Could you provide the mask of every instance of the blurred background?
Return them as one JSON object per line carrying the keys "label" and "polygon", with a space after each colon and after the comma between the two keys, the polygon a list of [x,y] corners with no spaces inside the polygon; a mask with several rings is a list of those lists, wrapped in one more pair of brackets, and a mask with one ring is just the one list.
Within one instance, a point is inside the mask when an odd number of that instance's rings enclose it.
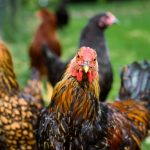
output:
{"label": "blurred background", "polygon": [[[106,31],[106,37],[107,45],[110,49],[109,53],[114,73],[114,79],[113,86],[108,98],[110,100],[116,98],[119,90],[120,82],[120,77],[119,73],[121,68],[126,64],[128,64],[136,60],[139,61],[145,59],[149,60],[150,58],[150,0],[70,0],[68,6],[69,15],[70,17],[69,24],[62,29],[58,29],[58,35],[62,48],[62,59],[66,60],[75,53],[78,46],[79,40],[80,35],[83,28],[87,23],[89,19],[94,15],[101,12],[109,11],[113,13],[119,20],[119,24],[113,26]],[[55,11],[61,0],[0,0],[0,38],[4,40],[7,44],[12,54],[13,58],[15,71],[17,78],[19,82],[22,87],[24,86],[29,76],[30,65],[28,54],[29,47],[31,43],[35,33],[41,21],[35,14],[40,8],[47,7],[50,11]],[[150,141],[148,137],[143,145],[143,150],[150,150]]]}

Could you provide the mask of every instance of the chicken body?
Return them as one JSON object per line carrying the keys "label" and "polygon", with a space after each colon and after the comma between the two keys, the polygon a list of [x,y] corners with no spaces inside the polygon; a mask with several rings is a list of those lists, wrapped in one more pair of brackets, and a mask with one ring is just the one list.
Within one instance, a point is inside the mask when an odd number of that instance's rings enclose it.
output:
{"label": "chicken body", "polygon": [[42,53],[42,48],[43,44],[47,44],[48,47],[53,50],[54,53],[58,56],[62,55],[61,54],[61,48],[57,35],[56,31],[57,29],[57,19],[55,15],[51,12],[50,13],[47,9],[43,9],[38,12],[38,16],[40,16],[42,20],[42,22],[37,31],[34,38],[29,50],[29,54],[31,61],[31,66],[37,68],[40,73],[41,76],[43,76],[47,74],[47,68],[45,67],[44,60]]}
{"label": "chicken body", "polygon": [[99,84],[98,65],[97,61],[96,52],[92,49],[88,47],[82,47],[77,54],[71,61],[61,81],[55,86],[52,98],[49,106],[42,111],[39,127],[38,136],[39,149],[52,150],[98,150],[102,149],[113,150],[136,150],[141,148],[141,142],[146,136],[150,127],[149,123],[150,115],[149,111],[142,102],[136,102],[133,100],[127,100],[123,102],[108,103],[104,103],[100,102],[99,97]]}
{"label": "chicken body", "polygon": [[48,79],[52,85],[53,86],[57,85],[56,84],[61,78],[67,66],[67,63],[69,62],[62,62],[62,60],[55,54],[49,49],[47,45],[43,45],[43,54],[45,59],[44,61],[46,66],[48,70]]}
{"label": "chicken body", "polygon": [[33,97],[35,98],[33,99],[35,104],[37,105],[37,109],[38,107],[40,111],[44,106],[44,102],[41,90],[40,83],[40,76],[38,70],[34,68],[32,68],[31,71],[30,79],[28,81],[26,86],[23,91],[28,94],[32,96]]}
{"label": "chicken body", "polygon": [[37,149],[36,136],[37,123],[39,114],[38,109],[35,103],[34,102],[34,98],[27,94],[20,91],[19,88],[13,69],[13,65],[10,53],[9,52],[5,45],[1,42],[0,43],[0,149],[3,150],[35,150]]}
{"label": "chicken body", "polygon": [[[113,80],[113,73],[112,68],[109,57],[107,45],[106,47],[106,41],[104,35],[105,29],[110,26],[118,20],[112,14],[107,12],[108,13],[104,13],[97,15],[96,15],[90,19],[88,23],[84,28],[81,34],[79,47],[84,46],[88,46],[96,50],[98,57],[97,57],[99,68],[99,73],[101,77],[99,83],[101,88],[100,99],[101,101],[105,101],[108,94],[111,88],[111,87]],[[56,55],[49,51],[48,50],[48,45],[45,51],[48,51],[44,57],[46,62],[46,65],[48,70],[49,80],[52,84],[54,86],[60,79],[66,68],[66,67],[70,60],[69,60],[66,62],[62,62]],[[57,67],[57,73],[56,71],[54,72],[53,70],[56,70]]]}
{"label": "chicken body", "polygon": [[55,13],[57,20],[57,24],[59,28],[61,28],[67,25],[68,25],[70,18],[70,16],[68,10],[67,11],[67,6],[70,0],[61,0],[55,12]]}

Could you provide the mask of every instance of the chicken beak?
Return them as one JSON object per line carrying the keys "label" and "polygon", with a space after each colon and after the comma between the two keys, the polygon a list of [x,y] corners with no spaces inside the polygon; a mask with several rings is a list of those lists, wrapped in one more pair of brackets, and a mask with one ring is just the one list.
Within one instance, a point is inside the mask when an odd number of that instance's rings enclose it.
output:
{"label": "chicken beak", "polygon": [[109,15],[110,25],[114,24],[118,24],[119,22],[119,21],[112,13],[108,12],[107,13],[108,17]]}
{"label": "chicken beak", "polygon": [[116,18],[114,18],[113,23],[114,24],[119,24],[119,20]]}
{"label": "chicken beak", "polygon": [[89,66],[88,65],[84,65],[83,68],[86,74],[88,72],[89,68]]}

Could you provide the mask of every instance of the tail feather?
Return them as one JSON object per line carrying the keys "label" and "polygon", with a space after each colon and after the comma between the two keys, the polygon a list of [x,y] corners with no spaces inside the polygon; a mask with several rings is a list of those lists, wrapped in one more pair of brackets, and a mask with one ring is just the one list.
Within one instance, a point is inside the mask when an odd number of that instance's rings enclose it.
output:
{"label": "tail feather", "polygon": [[69,13],[67,9],[67,6],[69,2],[69,0],[62,0],[57,9],[55,13],[55,14],[57,18],[57,23],[59,28],[61,28],[65,26],[69,23],[69,17],[70,19],[69,14]]}
{"label": "tail feather", "polygon": [[140,63],[136,62],[134,62],[131,64],[127,66],[123,67],[122,71],[121,72],[121,83],[119,95],[119,99],[121,100],[130,98],[136,100],[143,100],[147,102],[148,102],[148,107],[150,107],[150,63],[148,61],[144,60],[144,61]]}
{"label": "tail feather", "polygon": [[38,70],[34,68],[32,68],[31,71],[30,79],[29,79],[25,88],[24,87],[24,92],[34,97],[34,99],[33,99],[38,108],[41,109],[44,107],[44,103],[42,94],[40,86],[40,76]]}
{"label": "tail feather", "polygon": [[145,102],[138,102],[131,100],[126,100],[122,102],[117,102],[110,104],[114,107],[126,117],[126,119],[130,122],[131,128],[131,133],[132,137],[139,147],[140,149],[141,142],[148,134],[148,132],[150,128],[150,121],[149,123],[150,117],[150,111],[149,111],[144,107],[142,106],[145,106]]}

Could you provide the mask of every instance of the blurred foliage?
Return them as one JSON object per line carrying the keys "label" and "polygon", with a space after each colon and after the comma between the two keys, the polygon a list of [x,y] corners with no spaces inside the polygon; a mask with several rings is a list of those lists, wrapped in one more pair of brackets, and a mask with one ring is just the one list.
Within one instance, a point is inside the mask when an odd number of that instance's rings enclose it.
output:
{"label": "blurred foliage", "polygon": [[4,36],[6,38],[10,40],[13,40],[14,39],[13,32],[15,33],[17,31],[18,25],[18,19],[19,11],[21,4],[21,0],[0,0],[0,30],[2,34],[2,36]]}
{"label": "blurred foliage", "polygon": [[138,1],[150,1],[148,0],[97,0],[100,2],[109,2],[107,3],[112,2],[125,2]]}
{"label": "blurred foliage", "polygon": [[[20,24],[19,20],[21,20],[20,16],[20,12],[22,9],[26,9],[26,8],[34,11],[36,9],[43,7],[48,7],[53,10],[57,7],[58,3],[63,0],[0,0],[0,30],[1,36],[2,36],[7,39],[11,41],[13,41],[16,39],[15,34],[15,32],[18,32],[19,28],[19,24]],[[70,0],[70,2],[96,2],[98,1],[100,3],[109,2],[118,1],[116,2],[121,2],[130,1],[128,0]],[[141,1],[150,1],[148,0],[138,0]],[[136,1],[134,0],[129,0],[132,1]]]}
{"label": "blurred foliage", "polygon": [[78,3],[83,2],[96,2],[98,0],[69,0],[72,2]]}

